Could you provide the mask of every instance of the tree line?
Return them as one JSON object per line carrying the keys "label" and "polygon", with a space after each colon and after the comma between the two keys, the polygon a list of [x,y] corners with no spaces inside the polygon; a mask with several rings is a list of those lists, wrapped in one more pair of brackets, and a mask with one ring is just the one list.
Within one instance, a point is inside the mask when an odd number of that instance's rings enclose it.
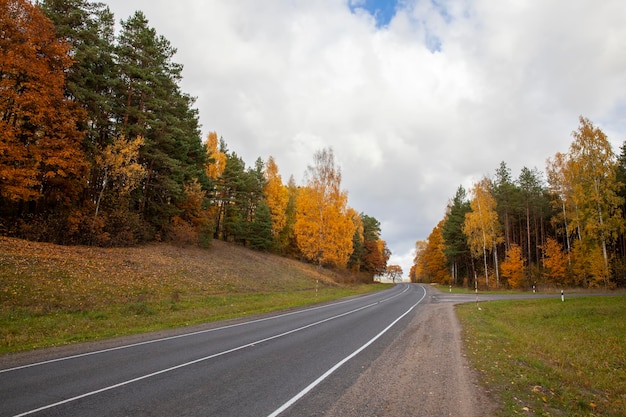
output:
{"label": "tree line", "polygon": [[556,154],[547,160],[545,175],[537,169],[522,168],[518,177],[514,178],[506,163],[502,162],[492,178],[485,177],[474,184],[468,193],[461,185],[447,206],[445,216],[432,231],[427,240],[416,242],[416,255],[410,276],[413,281],[429,281],[444,284],[469,286],[527,288],[539,285],[613,288],[626,286],[626,143],[622,146],[620,155],[616,155],[605,134],[589,120],[581,116],[579,128],[572,133],[573,139],[568,152]]}
{"label": "tree line", "polygon": [[151,241],[172,241],[205,245],[212,239],[231,241],[256,249],[307,259],[320,265],[364,271],[372,276],[384,272],[390,253],[381,237],[380,222],[347,206],[347,193],[341,189],[341,171],[335,164],[332,149],[319,150],[306,173],[306,184],[298,187],[292,178],[284,185],[274,158],[258,159],[251,168],[213,132],[203,141],[194,98],[181,90],[182,66],[172,60],[177,50],[153,28],[140,10],[121,22],[120,34],[116,34],[114,16],[106,5],[85,0],[43,0],[34,4],[27,0],[0,0],[1,49],[0,71],[0,234],[59,243],[110,246],[131,245]]}

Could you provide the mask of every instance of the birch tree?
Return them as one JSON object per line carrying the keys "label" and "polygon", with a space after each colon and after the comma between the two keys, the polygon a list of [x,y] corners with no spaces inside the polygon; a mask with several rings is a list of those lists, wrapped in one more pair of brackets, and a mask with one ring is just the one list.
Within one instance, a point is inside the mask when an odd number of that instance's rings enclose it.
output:
{"label": "birch tree", "polygon": [[[624,227],[624,221],[621,214],[621,206],[624,200],[618,195],[619,185],[616,179],[617,159],[605,134],[584,117],[580,117],[580,127],[572,133],[574,140],[570,146],[567,177],[576,179],[572,191],[572,197],[576,206],[579,210],[581,226],[581,241],[588,249],[589,254],[593,253],[595,246],[599,248],[602,255],[604,270],[593,274],[597,277],[601,276],[605,286],[608,285],[609,269],[609,258],[607,248],[608,243],[613,241]],[[594,272],[599,269],[593,268]]]}
{"label": "birch tree", "polygon": [[347,193],[341,189],[341,173],[339,168],[335,166],[333,149],[324,149],[315,153],[313,166],[309,166],[306,173],[307,185],[299,192],[297,200],[297,215],[294,230],[298,246],[305,257],[319,265],[326,264],[342,267],[346,267],[349,256],[352,252],[352,240],[356,227],[349,215],[347,204]]}
{"label": "birch tree", "polygon": [[471,211],[466,213],[463,227],[463,231],[468,240],[468,245],[473,256],[477,258],[482,255],[483,260],[486,286],[489,287],[489,279],[487,257],[488,253],[493,253],[494,257],[494,268],[496,272],[496,285],[499,285],[499,280],[497,260],[497,244],[501,242],[500,226],[496,209],[496,202],[490,191],[491,187],[491,181],[487,178],[483,178],[480,182],[476,183],[471,190],[472,194],[472,198],[470,202]]}

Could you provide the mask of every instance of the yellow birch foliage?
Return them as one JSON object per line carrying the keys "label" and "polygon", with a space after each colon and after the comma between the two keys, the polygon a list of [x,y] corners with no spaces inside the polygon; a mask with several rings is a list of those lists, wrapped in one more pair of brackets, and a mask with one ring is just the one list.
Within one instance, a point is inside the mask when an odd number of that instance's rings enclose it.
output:
{"label": "yellow birch foliage", "polygon": [[144,143],[144,139],[138,135],[135,139],[127,139],[123,136],[118,136],[95,156],[95,162],[102,172],[101,187],[96,203],[95,218],[97,218],[101,203],[107,188],[119,195],[127,195],[133,190],[138,187],[140,183],[146,176],[146,169],[138,161],[140,148]]}
{"label": "yellow birch foliage", "polygon": [[472,190],[471,211],[466,213],[463,228],[463,232],[467,237],[468,245],[472,254],[476,258],[483,257],[483,263],[486,285],[489,286],[488,277],[487,255],[497,243],[502,242],[501,229],[496,209],[497,203],[490,190],[490,180],[484,177],[481,181],[475,184]]}
{"label": "yellow birch foliage", "polygon": [[218,179],[222,174],[226,165],[226,154],[220,151],[218,138],[216,132],[210,132],[207,137],[207,141],[205,145],[205,149],[209,160],[209,162],[205,168],[208,177],[212,179]]}
{"label": "yellow birch foliage", "polygon": [[505,260],[501,265],[502,276],[508,279],[509,285],[513,288],[522,288],[525,280],[525,270],[524,263],[525,261],[522,257],[521,247],[516,244],[511,244],[510,249],[506,251],[506,256]]}
{"label": "yellow birch foliage", "polygon": [[101,153],[96,156],[95,160],[98,166],[104,171],[105,179],[105,183],[110,182],[111,188],[118,192],[127,193],[131,191],[137,187],[146,174],[146,169],[138,161],[140,148],[144,143],[144,139],[138,135],[135,139],[126,139],[123,135],[113,139],[112,143],[106,146]]}
{"label": "yellow birch foliage", "polygon": [[266,198],[266,202],[270,211],[272,222],[272,236],[276,239],[280,232],[285,228],[287,220],[287,206],[289,199],[289,189],[283,185],[281,176],[278,172],[278,168],[272,156],[270,156],[266,164],[265,171],[265,176],[266,182],[264,187],[264,191]]}
{"label": "yellow birch foliage", "polygon": [[356,228],[345,208],[345,195],[328,204],[320,205],[320,200],[315,190],[309,187],[303,187],[297,197],[297,212],[294,230],[299,249],[307,259],[329,265],[345,267],[352,249],[352,238]]}
{"label": "yellow birch foliage", "polygon": [[296,221],[294,227],[294,232],[299,249],[307,259],[323,264],[346,267],[350,255],[353,249],[352,240],[356,227],[350,216],[347,205],[347,193],[340,189],[341,174],[334,164],[334,156],[332,150],[325,149],[314,154],[315,165],[307,169],[308,184],[299,193],[297,199]]}

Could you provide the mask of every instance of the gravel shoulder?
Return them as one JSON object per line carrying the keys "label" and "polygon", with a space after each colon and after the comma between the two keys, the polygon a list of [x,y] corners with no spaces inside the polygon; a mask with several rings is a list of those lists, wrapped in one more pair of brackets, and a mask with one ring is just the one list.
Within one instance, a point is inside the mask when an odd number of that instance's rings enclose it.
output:
{"label": "gravel shoulder", "polygon": [[401,334],[369,368],[360,376],[356,382],[327,413],[325,417],[390,416],[428,416],[485,417],[494,415],[496,406],[484,388],[479,385],[477,372],[470,368],[462,347],[461,327],[454,310],[454,303],[450,301],[439,301],[435,294],[442,294],[428,287],[428,301],[419,306],[411,321]]}

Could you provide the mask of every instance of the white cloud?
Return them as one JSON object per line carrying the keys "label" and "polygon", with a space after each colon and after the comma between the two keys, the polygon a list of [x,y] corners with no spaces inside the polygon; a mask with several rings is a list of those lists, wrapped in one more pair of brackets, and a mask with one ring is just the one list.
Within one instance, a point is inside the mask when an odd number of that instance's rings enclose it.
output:
{"label": "white cloud", "polygon": [[179,49],[175,60],[185,65],[182,89],[196,97],[205,135],[214,130],[249,164],[273,155],[285,180],[292,174],[299,182],[316,149],[332,145],[353,207],[377,218],[383,224],[383,237],[407,274],[415,239],[425,239],[444,214],[445,206],[458,186],[495,171],[501,161],[505,161],[517,176],[522,166],[544,169],[545,159],[568,148],[580,114],[588,117],[606,131],[617,148],[626,137],[626,112],[626,3],[620,0],[593,2],[586,0],[539,2],[470,0],[450,0],[438,2],[406,1],[386,28],[376,28],[376,21],[361,8],[351,14],[347,0],[223,1],[106,0],[119,21],[137,9],[144,11],[153,27]]}

